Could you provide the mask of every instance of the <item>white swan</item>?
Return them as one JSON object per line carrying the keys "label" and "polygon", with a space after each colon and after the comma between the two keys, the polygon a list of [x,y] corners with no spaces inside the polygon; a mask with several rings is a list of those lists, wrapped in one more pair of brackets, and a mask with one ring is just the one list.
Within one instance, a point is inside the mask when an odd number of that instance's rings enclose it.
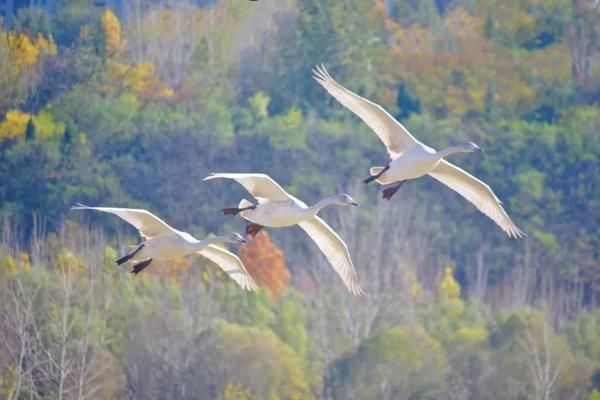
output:
{"label": "white swan", "polygon": [[70,208],[74,210],[93,210],[115,214],[135,227],[144,240],[136,249],[115,261],[120,265],[130,260],[134,261],[132,273],[137,274],[149,265],[154,259],[165,260],[188,255],[194,253],[198,253],[215,263],[224,271],[242,288],[248,290],[255,290],[257,286],[240,259],[234,254],[225,249],[215,245],[214,243],[248,243],[238,232],[225,236],[217,236],[208,238],[202,241],[198,240],[188,233],[176,230],[159,218],[148,211],[143,209],[137,209],[102,207],[91,207],[79,204]]}
{"label": "white swan", "polygon": [[348,194],[339,194],[324,199],[309,207],[303,202],[288,193],[268,175],[252,173],[213,173],[202,180],[210,180],[220,178],[234,179],[259,201],[255,206],[249,201],[244,199],[240,202],[238,208],[226,208],[223,213],[234,215],[239,214],[252,223],[246,227],[246,233],[252,236],[256,235],[263,226],[270,227],[282,227],[298,225],[312,238],[341,278],[348,289],[354,295],[363,295],[346,243],[316,214],[322,209],[331,205],[358,205]]}
{"label": "white swan", "polygon": [[512,221],[502,206],[500,201],[488,185],[456,166],[442,159],[452,154],[468,152],[481,151],[479,147],[471,142],[438,151],[416,140],[404,126],[396,120],[380,106],[346,89],[332,78],[323,65],[315,67],[313,78],[322,86],[340,103],[359,117],[373,130],[386,147],[392,161],[386,167],[374,167],[370,169],[371,177],[365,180],[365,184],[375,179],[380,184],[399,183],[383,191],[383,197],[388,201],[406,180],[420,177],[427,174],[449,187],[460,194],[496,223],[510,237],[519,238],[525,235]]}

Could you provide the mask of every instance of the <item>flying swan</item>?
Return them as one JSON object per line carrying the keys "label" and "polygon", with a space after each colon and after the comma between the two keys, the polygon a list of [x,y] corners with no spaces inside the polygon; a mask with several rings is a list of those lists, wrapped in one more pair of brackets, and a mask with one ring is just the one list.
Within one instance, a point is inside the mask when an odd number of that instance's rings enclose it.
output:
{"label": "flying swan", "polygon": [[309,207],[305,203],[286,192],[283,188],[268,175],[255,173],[213,173],[202,180],[210,180],[219,178],[234,179],[259,201],[256,205],[243,198],[237,208],[228,208],[223,210],[226,215],[240,215],[252,223],[247,226],[246,231],[248,235],[254,236],[264,227],[286,227],[298,224],[314,241],[343,281],[348,290],[353,294],[358,295],[364,294],[360,286],[347,246],[334,230],[327,225],[317,214],[322,209],[330,205],[351,206],[359,205],[348,194],[338,194],[324,199]]}
{"label": "flying swan", "polygon": [[323,65],[313,68],[313,78],[322,86],[339,102],[365,122],[375,133],[386,147],[392,162],[383,167],[371,167],[370,172],[371,176],[363,182],[368,183],[374,180],[383,185],[397,183],[383,191],[383,198],[389,200],[406,180],[417,178],[427,174],[439,181],[460,194],[496,223],[509,237],[518,238],[526,236],[512,221],[502,206],[500,201],[488,185],[462,169],[443,159],[452,154],[482,151],[476,144],[469,142],[437,151],[415,139],[407,129],[380,106],[348,90],[333,79]]}
{"label": "flying swan", "polygon": [[132,273],[137,274],[149,265],[154,259],[161,260],[167,260],[178,257],[182,257],[194,253],[198,253],[215,263],[224,271],[242,288],[248,290],[255,290],[257,286],[240,259],[234,254],[225,249],[215,245],[214,243],[247,243],[245,239],[237,233],[225,236],[219,236],[211,237],[201,241],[186,232],[179,231],[171,227],[157,216],[144,209],[138,209],[103,207],[90,207],[79,204],[70,208],[74,210],[94,210],[114,214],[118,216],[135,227],[144,240],[130,253],[120,258],[116,262],[120,265],[130,260],[134,261]]}

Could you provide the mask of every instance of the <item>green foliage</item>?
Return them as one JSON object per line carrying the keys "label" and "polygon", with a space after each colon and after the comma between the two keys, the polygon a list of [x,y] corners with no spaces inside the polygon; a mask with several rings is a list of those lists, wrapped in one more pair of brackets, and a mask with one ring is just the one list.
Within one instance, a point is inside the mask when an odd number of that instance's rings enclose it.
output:
{"label": "green foliage", "polygon": [[353,398],[410,399],[420,397],[435,397],[441,393],[443,385],[443,380],[447,367],[447,361],[441,344],[431,337],[420,326],[402,326],[378,333],[365,340],[355,352],[341,359],[334,365],[333,378],[333,389],[336,398]]}
{"label": "green foliage", "polygon": [[[86,0],[59,0],[51,14],[29,7],[21,8],[12,28],[0,33],[0,217],[3,228],[0,265],[0,388],[6,398],[57,398],[61,368],[56,366],[64,349],[70,372],[85,366],[99,375],[84,388],[81,397],[116,398],[300,399],[313,397],[382,399],[453,398],[502,399],[529,398],[541,391],[532,360],[549,361],[548,371],[560,370],[551,391],[553,398],[598,398],[597,372],[600,355],[598,304],[600,177],[600,108],[570,67],[593,64],[593,54],[584,53],[596,45],[568,32],[594,27],[594,14],[573,16],[571,0],[339,1],[218,2],[199,8],[188,2],[141,1],[128,20],[121,21]],[[240,220],[225,220],[216,210],[237,203],[244,190],[221,181],[201,184],[202,178],[214,170],[269,173],[288,190],[309,203],[339,191],[356,192],[367,204],[355,218],[325,210],[324,218],[343,231],[360,277],[376,288],[371,297],[356,302],[315,274],[306,250],[313,245],[282,229],[272,234],[284,250],[294,283],[274,302],[266,290],[244,293],[212,266],[194,265],[177,277],[154,275],[151,270],[134,278],[113,263],[133,241],[117,219],[89,216],[94,226],[104,226],[111,242],[83,228],[74,232],[67,221],[87,215],[70,216],[73,202],[149,208],[178,228],[195,233],[241,231]],[[394,204],[374,205],[375,189],[358,189],[369,167],[389,162],[378,137],[311,79],[310,69],[322,61],[341,84],[377,103],[396,116],[419,139],[437,149],[472,139],[486,150],[484,155],[457,156],[451,160],[490,185],[518,226],[528,233],[527,241],[509,241],[496,226],[460,196],[427,177],[403,187],[399,200],[409,234],[399,239],[382,233],[398,219],[389,217]],[[406,273],[406,258],[420,272],[408,285],[400,285],[392,276]],[[559,315],[546,316],[524,308],[524,303],[545,304]],[[14,359],[21,334],[30,346],[25,360]],[[79,392],[74,374],[66,379],[69,396]],[[14,320],[29,308],[36,311],[19,325]],[[385,258],[377,248],[388,244]],[[410,290],[414,304],[405,303]]]}
{"label": "green foliage", "polygon": [[[290,347],[282,342],[271,330],[264,328],[244,327],[219,321],[201,337],[199,345],[205,346],[206,357],[213,360],[211,367],[210,375],[215,377],[214,383],[220,381],[217,377],[230,375],[234,374],[236,383],[248,388],[260,398],[307,399],[313,398],[306,385],[298,357]],[[258,375],[254,371],[261,371]]]}
{"label": "green foliage", "polygon": [[582,313],[576,320],[571,322],[567,328],[567,336],[570,343],[576,354],[588,357],[590,359],[596,362],[600,362],[600,339],[598,336],[598,332],[600,328],[600,312],[596,311],[586,312]]}

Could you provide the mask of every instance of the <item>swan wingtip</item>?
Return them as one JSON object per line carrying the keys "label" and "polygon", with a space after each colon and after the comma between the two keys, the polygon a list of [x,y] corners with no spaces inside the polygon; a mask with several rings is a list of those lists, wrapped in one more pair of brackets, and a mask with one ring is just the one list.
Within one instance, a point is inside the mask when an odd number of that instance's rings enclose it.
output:
{"label": "swan wingtip", "polygon": [[204,179],[203,177],[202,181],[205,181],[216,178],[217,177],[217,173],[213,172],[209,173]]}

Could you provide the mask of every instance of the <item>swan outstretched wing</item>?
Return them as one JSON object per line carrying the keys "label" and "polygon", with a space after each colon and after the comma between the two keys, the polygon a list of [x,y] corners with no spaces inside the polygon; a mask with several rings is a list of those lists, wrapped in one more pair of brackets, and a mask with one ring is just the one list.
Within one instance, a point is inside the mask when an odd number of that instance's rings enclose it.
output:
{"label": "swan outstretched wing", "polygon": [[241,287],[246,290],[252,291],[257,289],[257,286],[253,279],[248,272],[239,257],[225,249],[215,245],[211,244],[198,252],[198,253],[207,258],[221,268],[225,272]]}
{"label": "swan outstretched wing", "polygon": [[86,209],[99,211],[113,214],[118,216],[135,227],[139,231],[140,235],[147,239],[157,236],[176,233],[176,231],[161,219],[150,212],[144,209],[117,208],[109,207],[92,207],[83,205],[79,203],[71,208],[73,210],[77,210]]}
{"label": "swan outstretched wing", "polygon": [[385,145],[389,154],[393,160],[417,145],[419,143],[404,126],[391,116],[387,111],[377,104],[370,101],[358,95],[347,89],[333,79],[323,65],[313,68],[313,78],[322,86],[340,103],[359,117],[371,128]]}
{"label": "swan outstretched wing", "polygon": [[291,196],[276,182],[269,175],[258,173],[212,173],[203,179],[204,181],[219,178],[234,179],[240,184],[251,194],[257,199],[259,203],[264,203],[270,201],[286,201],[291,199]]}
{"label": "swan outstretched wing", "polygon": [[457,192],[478,208],[483,213],[493,220],[501,229],[511,237],[516,238],[521,238],[525,235],[513,222],[503,208],[500,201],[488,185],[462,169],[442,159],[434,170],[429,175]]}
{"label": "swan outstretched wing", "polygon": [[359,295],[363,295],[364,293],[360,286],[347,246],[335,231],[331,228],[320,218],[316,216],[308,220],[299,223],[299,225],[312,239],[317,245],[335,270],[342,279],[347,288],[352,294]]}

